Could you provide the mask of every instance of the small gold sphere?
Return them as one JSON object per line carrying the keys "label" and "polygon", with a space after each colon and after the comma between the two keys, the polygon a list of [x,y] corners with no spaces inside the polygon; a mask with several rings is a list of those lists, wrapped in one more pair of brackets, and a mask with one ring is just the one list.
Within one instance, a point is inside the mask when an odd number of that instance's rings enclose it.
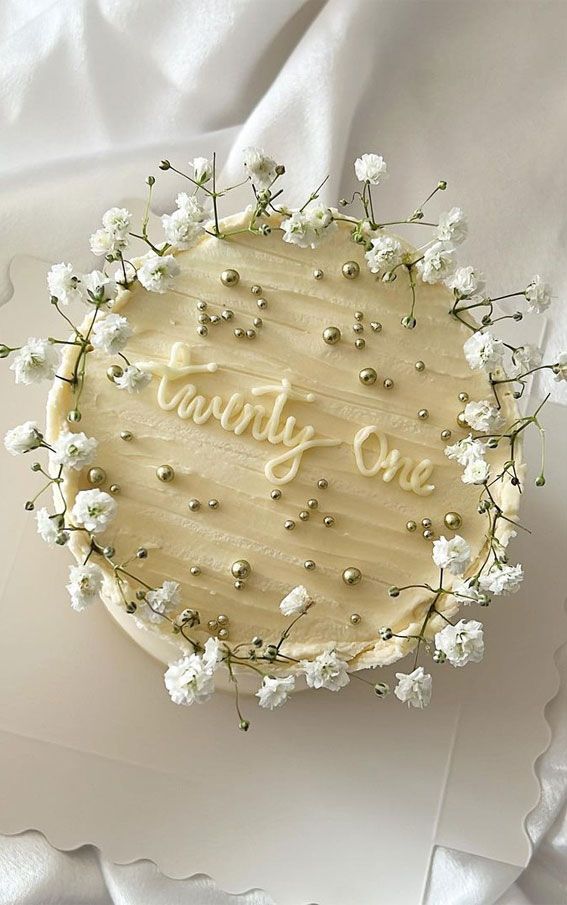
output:
{"label": "small gold sphere", "polygon": [[94,486],[99,486],[105,482],[107,476],[105,471],[102,467],[95,466],[90,468],[87,475],[89,483]]}
{"label": "small gold sphere", "polygon": [[421,520],[421,524],[423,528],[430,528],[432,524],[432,520],[431,519],[426,517]]}
{"label": "small gold sphere", "polygon": [[317,509],[319,504],[317,499],[312,498],[307,500],[307,507],[312,510],[316,510]]}
{"label": "small gold sphere", "polygon": [[196,576],[200,575],[201,571],[200,567],[196,566],[191,566],[190,571],[191,575]]}
{"label": "small gold sphere", "polygon": [[231,572],[234,578],[242,580],[246,579],[250,576],[251,572],[251,567],[249,562],[243,559],[234,562],[231,566]]}
{"label": "small gold sphere", "polygon": [[451,530],[456,530],[460,528],[462,524],[462,519],[461,515],[457,512],[452,511],[445,514],[444,518],[444,522],[447,528]]}
{"label": "small gold sphere", "polygon": [[219,614],[217,617],[217,621],[218,625],[223,626],[227,625],[229,622],[229,618],[227,615],[223,614]]}
{"label": "small gold sphere", "polygon": [[295,527],[295,523],[293,520],[289,519],[284,522],[284,528],[289,531],[293,530]]}
{"label": "small gold sphere", "polygon": [[423,372],[425,369],[425,363],[421,360],[419,360],[415,362],[415,370],[419,372]]}
{"label": "small gold sphere", "polygon": [[329,484],[328,485],[328,480],[325,478],[320,478],[317,483],[318,488],[323,490],[328,488]]}
{"label": "small gold sphere", "polygon": [[121,489],[119,485],[115,483],[114,483],[109,486],[109,492],[115,495],[120,493],[120,489]]}
{"label": "small gold sphere", "polygon": [[220,324],[221,322],[221,316],[216,314],[211,314],[210,317],[210,322],[212,326],[216,326]]}
{"label": "small gold sphere", "polygon": [[445,429],[443,430],[442,430],[440,435],[442,440],[446,441],[450,439],[452,435],[452,433],[450,429]]}
{"label": "small gold sphere", "polygon": [[360,311],[355,311],[354,316],[355,320],[359,322],[363,320],[364,318],[364,313]]}
{"label": "small gold sphere", "polygon": [[207,625],[208,629],[212,632],[216,631],[218,624],[216,619],[212,619],[208,621]]}
{"label": "small gold sphere", "polygon": [[375,384],[377,377],[377,373],[375,369],[370,367],[362,369],[359,373],[359,381],[364,385],[369,386]]}
{"label": "small gold sphere", "polygon": [[128,431],[122,431],[120,434],[120,438],[124,441],[128,442],[132,440],[133,436],[132,432]]}
{"label": "small gold sphere", "polygon": [[433,538],[434,534],[432,530],[428,528],[423,531],[423,535],[424,539],[428,540]]}
{"label": "small gold sphere", "polygon": [[160,465],[156,470],[156,474],[159,480],[166,483],[171,481],[175,478],[175,473],[173,467],[169,465],[165,464],[166,465]]}
{"label": "small gold sphere", "polygon": [[188,506],[190,510],[194,512],[199,510],[201,505],[200,501],[194,498],[189,500]]}
{"label": "small gold sphere", "polygon": [[357,322],[357,323],[353,324],[352,328],[354,333],[356,334],[360,334],[364,332],[364,328],[363,324]]}
{"label": "small gold sphere", "polygon": [[355,340],[354,344],[357,350],[363,350],[365,347],[366,343],[364,339],[360,337],[359,337]]}
{"label": "small gold sphere", "polygon": [[342,267],[342,274],[345,278],[350,280],[354,279],[358,277],[360,273],[360,267],[358,263],[354,261],[347,261]]}
{"label": "small gold sphere", "polygon": [[201,313],[198,317],[198,323],[203,324],[205,324],[209,323],[211,319],[209,315],[205,313]]}
{"label": "small gold sphere", "polygon": [[263,321],[261,317],[255,317],[253,320],[253,326],[257,328],[261,328],[263,325]]}
{"label": "small gold sphere", "polygon": [[221,313],[221,318],[226,321],[230,321],[234,316],[234,312],[230,309],[224,309]]}
{"label": "small gold sphere", "polygon": [[202,337],[206,337],[208,334],[208,328],[206,325],[202,324],[198,326],[197,331],[198,335]]}
{"label": "small gold sphere", "polygon": [[220,640],[226,640],[229,636],[229,632],[227,628],[222,628],[218,631],[217,635]]}
{"label": "small gold sphere", "polygon": [[236,579],[234,583],[234,588],[237,590],[243,590],[245,587],[245,582],[239,579]]}
{"label": "small gold sphere", "polygon": [[210,510],[216,510],[218,509],[220,504],[218,500],[214,498],[210,499],[209,499],[207,504]]}
{"label": "small gold sphere", "polygon": [[229,287],[233,287],[237,285],[240,279],[240,276],[237,270],[231,269],[227,269],[222,272],[220,276],[221,283],[225,286]]}
{"label": "small gold sphere", "polygon": [[309,571],[311,571],[315,569],[316,565],[314,561],[312,560],[306,560],[304,563],[304,568]]}
{"label": "small gold sphere", "polygon": [[362,579],[362,573],[358,568],[354,567],[349,567],[344,570],[342,574],[342,578],[345,584],[349,586],[354,586],[360,583]]}
{"label": "small gold sphere", "polygon": [[245,332],[242,328],[236,327],[233,332],[235,337],[237,338],[241,338],[245,336]]}
{"label": "small gold sphere", "polygon": [[324,342],[328,345],[335,345],[340,341],[341,337],[341,332],[339,328],[335,326],[329,326],[324,329],[322,334]]}
{"label": "small gold sphere", "polygon": [[265,298],[261,298],[257,300],[257,307],[262,310],[266,309],[268,304],[267,300]]}
{"label": "small gold sphere", "polygon": [[417,528],[417,524],[414,520],[409,520],[406,524],[406,529],[410,532],[414,532]]}
{"label": "small gold sphere", "polygon": [[123,368],[115,364],[108,367],[106,373],[108,379],[113,382],[118,378],[122,377],[123,373]]}
{"label": "small gold sphere", "polygon": [[203,300],[198,300],[197,303],[197,309],[201,311],[205,311],[207,308],[207,302]]}
{"label": "small gold sphere", "polygon": [[335,520],[333,516],[328,515],[324,517],[323,522],[326,527],[333,527],[335,523]]}
{"label": "small gold sphere", "polygon": [[255,330],[251,328],[250,328],[246,330],[246,336],[248,339],[252,339],[256,338],[256,334],[257,335]]}
{"label": "small gold sphere", "polygon": [[279,489],[273,489],[270,494],[271,499],[275,501],[280,500],[282,496],[282,491]]}
{"label": "small gold sphere", "polygon": [[424,408],[419,410],[417,414],[419,419],[422,420],[427,420],[429,416],[429,411]]}
{"label": "small gold sphere", "polygon": [[372,331],[377,333],[381,332],[382,328],[382,324],[378,322],[371,322],[370,325]]}
{"label": "small gold sphere", "polygon": [[308,510],[303,510],[299,512],[299,517],[302,521],[306,521],[310,518],[310,514]]}
{"label": "small gold sphere", "polygon": [[262,291],[262,290],[261,286],[257,284],[253,284],[250,288],[251,293],[255,295],[260,295]]}
{"label": "small gold sphere", "polygon": [[465,403],[469,401],[469,394],[465,392],[461,392],[458,394],[458,398],[460,402]]}
{"label": "small gold sphere", "polygon": [[320,280],[323,278],[324,274],[323,270],[319,269],[314,269],[313,272],[313,278],[316,280]]}
{"label": "small gold sphere", "polygon": [[72,423],[79,423],[82,417],[81,413],[77,408],[68,412],[67,416],[67,420]]}
{"label": "small gold sphere", "polygon": [[390,389],[394,387],[394,381],[390,378],[385,378],[383,382],[383,385],[385,389]]}
{"label": "small gold sphere", "polygon": [[466,420],[464,411],[458,414],[456,420],[457,424],[460,428],[465,429],[468,427],[468,423]]}
{"label": "small gold sphere", "polygon": [[352,625],[356,625],[360,623],[361,619],[361,618],[360,614],[356,613],[352,613],[350,617],[350,621]]}

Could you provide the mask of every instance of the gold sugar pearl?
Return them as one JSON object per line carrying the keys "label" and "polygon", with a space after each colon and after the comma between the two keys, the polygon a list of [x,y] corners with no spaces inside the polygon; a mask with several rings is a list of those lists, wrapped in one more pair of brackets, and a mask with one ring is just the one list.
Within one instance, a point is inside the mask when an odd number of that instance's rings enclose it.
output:
{"label": "gold sugar pearl", "polygon": [[350,621],[352,625],[357,625],[359,624],[361,620],[361,616],[357,613],[353,613],[350,617]]}
{"label": "gold sugar pearl", "polygon": [[392,389],[394,386],[394,381],[390,378],[385,378],[383,382],[383,385],[385,389]]}
{"label": "gold sugar pearl", "polygon": [[355,311],[354,316],[355,320],[360,322],[364,319],[364,315],[363,312],[359,311]]}
{"label": "gold sugar pearl", "polygon": [[377,373],[375,369],[370,367],[361,369],[359,373],[359,380],[362,384],[366,386],[370,386],[376,383],[377,377]]}
{"label": "gold sugar pearl", "polygon": [[240,279],[240,274],[235,270],[231,268],[225,270],[221,273],[220,278],[222,284],[227,287],[233,287],[237,285]]}
{"label": "gold sugar pearl", "polygon": [[444,519],[444,523],[448,529],[452,530],[456,530],[460,528],[462,524],[462,519],[461,515],[457,512],[452,511],[445,514]]}
{"label": "gold sugar pearl", "polygon": [[362,350],[364,349],[366,344],[365,340],[361,337],[359,337],[355,340],[354,344],[357,350]]}
{"label": "gold sugar pearl", "polygon": [[427,420],[429,417],[429,411],[424,408],[419,410],[417,414],[419,419],[422,420]]}
{"label": "gold sugar pearl", "polygon": [[371,321],[370,326],[373,332],[377,333],[381,332],[382,328],[382,324],[378,322],[372,322]]}
{"label": "gold sugar pearl", "polygon": [[236,561],[232,563],[231,568],[231,572],[234,578],[242,580],[246,579],[250,576],[251,572],[251,568],[250,563],[246,560],[242,559]]}
{"label": "gold sugar pearl", "polygon": [[257,307],[262,310],[266,309],[268,304],[266,299],[265,298],[261,298],[257,300]]}
{"label": "gold sugar pearl", "polygon": [[323,278],[324,274],[323,270],[319,269],[314,269],[313,272],[313,278],[316,280],[320,280]]}
{"label": "gold sugar pearl", "polygon": [[310,515],[309,511],[305,510],[303,510],[299,512],[299,517],[302,521],[306,521],[309,519]]}
{"label": "gold sugar pearl", "polygon": [[217,617],[217,621],[218,625],[222,626],[226,626],[229,622],[229,618],[227,615],[223,614],[219,614]]}
{"label": "gold sugar pearl", "polygon": [[261,286],[257,284],[253,284],[250,288],[251,293],[255,295],[260,295],[262,291],[262,290]]}
{"label": "gold sugar pearl", "polygon": [[312,560],[306,560],[304,563],[304,568],[309,571],[311,571],[315,569],[316,565],[314,561]]}
{"label": "gold sugar pearl", "polygon": [[107,477],[106,472],[104,469],[98,466],[95,466],[89,469],[87,476],[89,483],[94,486],[99,486],[105,482]]}
{"label": "gold sugar pearl", "polygon": [[432,524],[432,520],[430,518],[426,517],[421,520],[421,524],[423,528],[430,528]]}
{"label": "gold sugar pearl", "polygon": [[317,509],[319,504],[317,499],[312,498],[307,500],[307,507],[312,510],[316,510]]}
{"label": "gold sugar pearl", "polygon": [[218,632],[218,637],[220,640],[224,640],[228,639],[229,635],[229,632],[227,628],[220,628]]}
{"label": "gold sugar pearl", "polygon": [[208,334],[208,329],[206,325],[200,325],[197,329],[197,333],[202,337],[206,337]]}
{"label": "gold sugar pearl", "polygon": [[215,632],[218,626],[217,620],[216,619],[212,619],[208,621],[207,626],[210,632]]}
{"label": "gold sugar pearl", "polygon": [[284,522],[284,528],[289,531],[293,530],[295,527],[295,523],[293,520],[289,519]]}
{"label": "gold sugar pearl", "polygon": [[263,321],[261,317],[256,317],[253,319],[253,323],[256,328],[261,328],[263,325]]}
{"label": "gold sugar pearl", "polygon": [[191,566],[190,571],[191,575],[196,576],[200,575],[201,571],[200,567],[196,566]]}
{"label": "gold sugar pearl", "polygon": [[465,392],[461,392],[458,394],[458,398],[460,402],[465,403],[469,401],[469,394]]}
{"label": "gold sugar pearl", "polygon": [[410,520],[406,522],[406,529],[410,532],[415,532],[417,528],[417,524],[414,520]]}
{"label": "gold sugar pearl", "polygon": [[217,510],[218,509],[220,504],[218,500],[214,498],[208,500],[208,504],[209,509],[213,510]]}
{"label": "gold sugar pearl", "polygon": [[333,527],[335,523],[335,520],[333,516],[326,516],[323,518],[323,522],[326,527]]}
{"label": "gold sugar pearl", "polygon": [[434,534],[434,532],[430,529],[426,529],[423,531],[423,535],[424,539],[428,540],[433,538]]}
{"label": "gold sugar pearl", "polygon": [[465,429],[468,427],[468,423],[465,417],[465,415],[464,411],[458,414],[456,420],[457,424],[461,429]]}
{"label": "gold sugar pearl", "polygon": [[421,360],[417,360],[419,361],[416,361],[414,366],[416,371],[421,372],[425,371],[425,363]]}
{"label": "gold sugar pearl", "polygon": [[226,321],[232,320],[234,316],[234,312],[230,309],[224,309],[221,313],[221,318]]}
{"label": "gold sugar pearl", "polygon": [[113,495],[119,494],[121,489],[119,485],[115,483],[114,483],[109,486],[109,490],[111,494],[115,494]]}
{"label": "gold sugar pearl", "polygon": [[362,579],[362,573],[358,568],[354,567],[347,567],[342,574],[342,578],[345,584],[349,586],[354,586],[360,583]]}
{"label": "gold sugar pearl", "polygon": [[251,328],[246,330],[246,337],[249,339],[254,339],[257,335],[255,330]]}
{"label": "gold sugar pearl", "polygon": [[156,475],[158,479],[162,482],[167,483],[173,481],[175,476],[175,472],[172,466],[167,464],[165,465],[160,465],[156,470]]}
{"label": "gold sugar pearl", "polygon": [[234,588],[237,590],[243,590],[245,587],[245,582],[241,580],[237,579],[234,583]]}
{"label": "gold sugar pearl", "polygon": [[318,488],[323,490],[328,488],[329,484],[328,485],[328,480],[325,478],[320,478],[317,483]]}
{"label": "gold sugar pearl", "polygon": [[353,324],[352,327],[353,332],[357,334],[362,334],[360,333],[364,332],[364,328],[363,324],[357,322],[357,323]]}
{"label": "gold sugar pearl", "polygon": [[244,337],[245,336],[245,332],[242,328],[236,327],[233,332],[235,337],[240,339]]}
{"label": "gold sugar pearl", "polygon": [[210,323],[212,326],[216,326],[220,324],[221,323],[221,319],[220,315],[215,314],[211,314],[210,317]]}
{"label": "gold sugar pearl", "polygon": [[197,303],[197,309],[201,311],[205,311],[207,308],[207,302],[203,300],[199,300]]}
{"label": "gold sugar pearl", "polygon": [[358,277],[360,273],[360,267],[358,263],[354,261],[348,261],[343,264],[342,269],[342,275],[347,279],[352,280]]}
{"label": "gold sugar pearl", "polygon": [[450,429],[445,429],[443,430],[442,430],[440,435],[442,440],[446,441],[450,439],[452,435],[452,433]]}
{"label": "gold sugar pearl", "polygon": [[198,317],[198,322],[201,324],[206,324],[210,322],[211,318],[208,314],[204,313],[201,313]]}
{"label": "gold sugar pearl", "polygon": [[112,365],[107,368],[106,374],[108,379],[113,382],[118,378],[122,377],[124,372],[122,368],[118,365]]}
{"label": "gold sugar pearl", "polygon": [[274,489],[270,492],[270,496],[272,500],[277,501],[281,499],[282,495],[282,491],[278,489]]}
{"label": "gold sugar pearl", "polygon": [[201,505],[200,501],[197,499],[190,499],[188,505],[189,509],[194,512],[199,510]]}
{"label": "gold sugar pearl", "polygon": [[341,337],[341,332],[339,328],[335,326],[329,326],[324,329],[322,334],[323,340],[327,345],[335,345],[340,341]]}
{"label": "gold sugar pearl", "polygon": [[133,436],[132,432],[125,430],[126,431],[121,431],[120,436],[120,437],[123,441],[128,442],[132,440]]}

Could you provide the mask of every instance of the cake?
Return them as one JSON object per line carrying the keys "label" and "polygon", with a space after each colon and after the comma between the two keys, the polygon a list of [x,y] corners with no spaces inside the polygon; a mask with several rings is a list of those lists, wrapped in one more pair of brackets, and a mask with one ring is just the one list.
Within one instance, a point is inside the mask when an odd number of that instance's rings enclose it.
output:
{"label": "cake", "polygon": [[[506,549],[517,522],[524,472],[517,387],[534,365],[534,349],[511,347],[513,375],[505,376],[504,344],[489,331],[493,306],[475,269],[455,265],[454,252],[467,230],[458,207],[440,217],[428,246],[419,250],[369,217],[370,189],[383,179],[385,164],[374,154],[356,161],[367,199],[362,219],[322,205],[315,198],[295,212],[274,204],[274,187],[284,170],[256,149],[247,152],[248,176],[255,189],[256,205],[220,221],[212,165],[204,159],[194,161],[191,194],[180,193],[174,214],[162,217],[166,240],[147,237],[147,217],[139,233],[152,248],[131,260],[124,254],[131,227],[128,210],[113,208],[91,239],[92,250],[116,263],[82,277],[69,265],[56,265],[49,274],[50,293],[59,310],[76,299],[89,309],[55,361],[44,340],[28,340],[27,355],[52,382],[45,432],[28,424],[28,448],[48,447],[55,509],[37,511],[38,529],[47,542],[68,546],[78,565],[71,569],[69,592],[77,610],[98,597],[136,642],[167,665],[166,686],[176,704],[207,700],[226,665],[231,684],[254,688],[263,707],[283,704],[298,678],[312,688],[340,689],[361,669],[381,670],[363,674],[381,697],[390,690],[383,669],[410,654],[412,669],[397,674],[396,696],[419,708],[428,703],[432,685],[423,660],[462,664],[482,659],[482,624],[457,612],[465,604],[485,606],[493,595],[518,589],[522,567],[509,565]],[[538,276],[524,292],[529,308],[546,308],[550,291]],[[17,349],[13,369],[22,377],[26,357]],[[478,309],[489,314],[480,325],[472,318]],[[422,210],[406,220],[420,225]]]}

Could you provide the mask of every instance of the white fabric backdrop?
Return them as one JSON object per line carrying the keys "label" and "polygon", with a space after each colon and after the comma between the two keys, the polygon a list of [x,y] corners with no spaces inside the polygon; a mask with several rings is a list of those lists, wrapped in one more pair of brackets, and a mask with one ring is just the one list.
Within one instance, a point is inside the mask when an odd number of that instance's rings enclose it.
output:
{"label": "white fabric backdrop", "polygon": [[[300,200],[330,171],[326,198],[331,201],[352,189],[351,160],[366,149],[382,153],[390,163],[391,177],[379,196],[388,214],[411,211],[441,177],[450,181],[451,197],[466,209],[472,223],[468,255],[505,287],[523,283],[536,269],[546,274],[564,299],[567,280],[564,251],[567,228],[565,146],[567,138],[567,78],[564,49],[567,3],[560,0],[326,0],[82,0],[4,0],[0,5],[0,299],[9,296],[8,263],[18,251],[88,264],[85,241],[100,213],[117,199],[141,194],[143,178],[163,155],[179,161],[217,149],[227,180],[239,174],[241,148],[259,142],[286,164]],[[563,689],[547,710],[554,741],[537,766],[544,794],[527,825],[536,850],[531,864],[518,880],[514,869],[440,848],[434,856],[427,905],[553,905],[564,903],[567,884],[567,719],[567,653],[559,657]],[[0,840],[0,905],[110,905],[176,905],[275,905],[267,894],[251,892],[238,898],[221,893],[207,877],[175,882],[159,876],[151,863],[117,868],[88,847],[71,854],[56,853],[38,834]],[[557,302],[551,350],[567,347],[567,315]],[[156,206],[170,207],[177,185],[161,179]]]}

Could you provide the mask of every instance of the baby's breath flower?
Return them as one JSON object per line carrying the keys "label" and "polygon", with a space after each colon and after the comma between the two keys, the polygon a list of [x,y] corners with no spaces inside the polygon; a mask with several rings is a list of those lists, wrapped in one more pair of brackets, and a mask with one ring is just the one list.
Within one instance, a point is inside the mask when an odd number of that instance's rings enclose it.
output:
{"label": "baby's breath flower", "polygon": [[126,317],[118,314],[110,313],[96,320],[91,336],[91,340],[92,344],[95,348],[108,354],[115,354],[123,349],[132,335],[133,331]]}
{"label": "baby's breath flower", "polygon": [[505,348],[503,342],[495,337],[489,332],[485,332],[477,331],[470,336],[464,344],[463,348],[466,359],[471,369],[476,370],[484,368],[490,371],[494,370],[502,364]]}
{"label": "baby's breath flower", "polygon": [[530,282],[524,291],[525,297],[528,303],[527,310],[531,312],[541,313],[547,309],[550,305],[552,300],[551,289],[549,285],[544,281],[540,275],[535,275]]}
{"label": "baby's breath flower", "polygon": [[470,545],[459,535],[455,535],[454,537],[448,540],[443,535],[433,543],[433,561],[440,569],[445,569],[454,575],[459,576],[465,572],[470,563],[471,555]]}
{"label": "baby's breath flower", "polygon": [[103,227],[107,230],[114,236],[124,238],[130,228],[132,217],[131,213],[127,209],[123,208],[113,207],[105,212],[102,218]]}
{"label": "baby's breath flower", "polygon": [[383,269],[390,270],[395,267],[401,262],[403,251],[401,243],[393,237],[382,235],[371,240],[371,248],[365,253],[365,257],[369,270],[373,273],[378,273]]}
{"label": "baby's breath flower", "polygon": [[44,380],[52,380],[58,369],[60,358],[59,352],[55,344],[46,339],[32,337],[14,354],[10,369],[15,373],[15,383],[28,385]]}
{"label": "baby's breath flower", "polygon": [[85,465],[92,461],[97,447],[97,441],[94,437],[89,438],[83,433],[73,433],[68,430],[63,430],[53,445],[52,459],[54,464],[72,468],[79,471]]}
{"label": "baby's breath flower", "polygon": [[163,615],[169,613],[171,610],[180,605],[180,586],[178,582],[165,580],[159,588],[147,591],[144,599],[146,606],[139,606],[137,611],[139,616],[153,623],[159,623]]}
{"label": "baby's breath flower", "polygon": [[211,179],[213,171],[212,161],[205,157],[196,157],[190,162],[193,169],[193,174],[195,181],[203,185]]}
{"label": "baby's breath flower", "polygon": [[343,660],[339,659],[335,651],[326,651],[311,661],[302,660],[299,665],[306,678],[307,685],[312,688],[325,688],[332,691],[338,691],[350,682],[347,668],[348,664]]}
{"label": "baby's breath flower", "polygon": [[47,509],[44,507],[36,511],[36,522],[38,534],[50,547],[54,545],[60,533],[59,527],[57,523],[57,517],[51,517]]}
{"label": "baby's breath flower", "polygon": [[256,694],[259,699],[259,707],[266,708],[272,710],[281,706],[287,701],[290,693],[294,690],[295,684],[295,680],[294,676],[279,677],[264,676],[262,684]]}
{"label": "baby's breath flower", "polygon": [[115,256],[127,247],[127,242],[126,238],[114,234],[108,230],[103,228],[98,228],[90,237],[89,244],[93,254],[100,257],[107,256]]}
{"label": "baby's breath flower", "polygon": [[86,563],[88,564],[71,566],[69,570],[69,581],[67,585],[67,589],[71,598],[71,606],[77,611],[82,611],[95,600],[101,591],[103,580],[103,575],[102,571],[98,565],[91,563]]}
{"label": "baby's breath flower", "polygon": [[382,182],[387,178],[387,165],[383,157],[373,153],[365,153],[355,161],[354,166],[356,178],[362,182],[368,182],[373,185],[377,185]]}
{"label": "baby's breath flower", "polygon": [[186,193],[180,193],[177,197],[178,208],[171,214],[162,215],[161,221],[168,243],[178,250],[185,249],[202,233],[210,217],[210,211],[208,207],[202,204],[193,196]]}
{"label": "baby's breath flower", "polygon": [[484,280],[483,275],[472,266],[458,267],[455,272],[446,281],[447,286],[455,291],[459,297],[464,297],[469,298],[484,288]]}
{"label": "baby's breath flower", "polygon": [[481,662],[484,652],[483,627],[480,622],[473,620],[461,620],[455,625],[447,625],[435,635],[435,647],[446,655],[447,660],[455,667],[461,667],[471,662]]}
{"label": "baby's breath flower", "polygon": [[94,270],[82,276],[82,282],[85,288],[86,292],[83,296],[82,300],[89,304],[99,304],[116,299],[117,289],[117,284],[113,278],[98,270]]}
{"label": "baby's breath flower", "polygon": [[512,367],[510,370],[510,376],[517,377],[535,368],[539,367],[543,359],[543,353],[536,345],[527,343],[522,346],[517,348],[512,354]]}
{"label": "baby's breath flower", "polygon": [[10,454],[15,456],[23,454],[39,447],[43,439],[35,421],[28,421],[7,431],[4,440],[5,447]]}
{"label": "baby's breath flower", "polygon": [[318,204],[309,206],[303,211],[298,210],[292,213],[290,217],[281,223],[284,241],[302,248],[316,248],[320,243],[322,239],[328,236],[337,229],[337,224],[333,220],[331,211],[325,206]]}
{"label": "baby's breath flower", "polygon": [[244,150],[244,165],[250,178],[256,188],[261,190],[269,188],[277,175],[276,171],[277,165],[276,161],[267,155],[262,148],[254,147],[249,147]]}
{"label": "baby's breath flower", "polygon": [[134,394],[141,392],[152,380],[152,376],[151,372],[144,371],[135,365],[129,365],[124,369],[123,374],[114,380],[115,385],[120,389],[125,390],[129,393]]}
{"label": "baby's breath flower", "polygon": [[431,284],[435,284],[447,279],[453,271],[454,267],[454,247],[444,242],[436,242],[426,250],[422,260],[418,262],[417,266],[423,282]]}
{"label": "baby's breath flower", "polygon": [[464,416],[468,424],[475,430],[484,432],[488,432],[499,429],[504,424],[504,419],[498,408],[487,400],[468,402],[464,410]]}
{"label": "baby's breath flower", "polygon": [[468,465],[470,461],[475,461],[482,458],[486,451],[486,445],[480,440],[474,439],[470,433],[469,436],[458,441],[454,444],[446,446],[444,450],[446,456],[464,466]]}
{"label": "baby's breath flower", "polygon": [[284,616],[293,616],[305,613],[309,607],[312,601],[308,592],[304,586],[297,586],[284,597],[280,604],[280,610]]}
{"label": "baby's breath flower", "polygon": [[441,242],[450,242],[456,245],[460,244],[466,239],[468,232],[468,225],[463,211],[458,207],[453,207],[449,212],[443,213],[439,216],[439,221],[436,233],[436,238]]}
{"label": "baby's breath flower", "polygon": [[554,369],[555,381],[567,381],[567,352],[563,352],[558,356],[558,360]]}
{"label": "baby's breath flower", "polygon": [[464,484],[473,484],[477,485],[482,484],[487,481],[490,473],[489,464],[483,459],[478,458],[467,463],[461,479]]}
{"label": "baby's breath flower", "polygon": [[164,675],[164,682],[167,690],[173,702],[179,705],[188,706],[194,703],[201,703],[209,700],[214,691],[214,671],[205,663],[203,658],[194,653],[182,657],[170,665]]}
{"label": "baby's breath flower", "polygon": [[394,690],[394,694],[402,702],[419,709],[422,709],[430,703],[432,690],[432,680],[431,675],[425,673],[423,667],[419,666],[409,674],[396,673],[398,683]]}
{"label": "baby's breath flower", "polygon": [[520,564],[510,566],[498,563],[492,566],[488,573],[480,576],[479,581],[481,589],[495,595],[514,593],[518,590],[523,579],[523,570]]}
{"label": "baby's breath flower", "polygon": [[478,584],[469,579],[457,581],[452,590],[453,595],[461,602],[466,605],[478,603],[481,596],[481,590]]}
{"label": "baby's breath flower", "polygon": [[138,279],[143,287],[149,291],[163,294],[173,286],[174,279],[180,272],[180,268],[175,258],[171,255],[160,256],[154,253],[149,253],[142,258],[142,264],[137,272]]}
{"label": "baby's breath flower", "polygon": [[83,301],[84,295],[84,289],[79,276],[70,263],[59,263],[52,266],[47,276],[47,284],[51,296],[56,297],[62,305],[67,305],[71,302],[76,301]]}
{"label": "baby's breath flower", "polygon": [[71,514],[74,521],[82,525],[90,532],[97,533],[104,531],[115,517],[117,512],[117,504],[111,495],[98,489],[92,489],[79,492],[76,497]]}

